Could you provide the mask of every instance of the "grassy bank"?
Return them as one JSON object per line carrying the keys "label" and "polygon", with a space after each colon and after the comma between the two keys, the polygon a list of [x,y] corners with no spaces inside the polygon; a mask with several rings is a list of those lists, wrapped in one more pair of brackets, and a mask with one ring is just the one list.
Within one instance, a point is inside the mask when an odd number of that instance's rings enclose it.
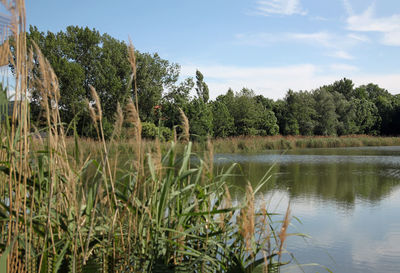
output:
{"label": "grassy bank", "polygon": [[[247,137],[238,137],[215,139],[211,139],[210,142],[215,153],[235,153],[248,152],[252,153],[273,150],[299,149],[316,148],[334,148],[357,147],[380,146],[400,146],[400,137],[384,137],[361,135],[352,135],[350,136],[333,137],[315,136],[279,136],[263,137],[259,136]],[[79,139],[79,145],[83,155],[100,155],[102,144],[98,141],[91,139]],[[147,152],[155,152],[159,148],[163,152],[167,151],[169,147],[169,142],[158,142],[154,140],[142,139],[142,149]],[[118,145],[114,145],[112,150],[109,151],[110,155],[116,153],[128,155],[134,153],[132,148],[131,141],[125,139],[118,142]],[[207,149],[207,142],[193,142],[193,151],[199,153],[204,153]],[[75,146],[74,138],[67,138],[66,142],[69,152],[72,153]],[[181,153],[184,151],[185,145],[177,141],[175,149]]]}
{"label": "grassy bank", "polygon": [[220,153],[254,152],[260,152],[270,150],[302,149],[305,148],[329,148],[352,147],[375,146],[395,146],[400,145],[400,137],[382,137],[362,135],[353,135],[349,136],[334,137],[314,136],[307,137],[303,136],[289,136],[285,137],[283,136],[261,137],[239,137],[220,139],[216,139],[212,141],[215,152]]}

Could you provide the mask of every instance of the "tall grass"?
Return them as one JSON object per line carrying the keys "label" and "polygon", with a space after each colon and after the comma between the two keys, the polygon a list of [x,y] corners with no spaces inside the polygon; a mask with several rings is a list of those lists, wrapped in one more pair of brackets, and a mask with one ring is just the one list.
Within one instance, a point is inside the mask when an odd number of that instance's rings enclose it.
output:
{"label": "tall grass", "polygon": [[[91,86],[91,97],[87,103],[99,140],[93,149],[82,149],[82,145],[93,145],[90,141],[86,143],[75,134],[73,140],[67,141],[59,111],[60,92],[57,78],[49,63],[36,45],[27,52],[25,33],[25,6],[23,0],[1,1],[12,16],[12,38],[15,59],[11,54],[8,44],[1,49],[1,57],[7,59],[13,65],[16,79],[15,94],[16,103],[11,119],[4,119],[0,126],[0,272],[243,272],[251,272],[262,264],[267,272],[276,272],[283,263],[281,259],[289,221],[289,210],[279,231],[271,215],[264,207],[257,209],[254,204],[255,195],[268,179],[267,174],[254,190],[249,184],[244,202],[232,205],[226,180],[231,174],[234,165],[218,174],[213,173],[213,150],[210,142],[204,158],[192,153],[192,143],[187,141],[189,136],[185,134],[180,138],[185,142],[183,150],[178,149],[175,142],[161,145],[159,140],[154,141],[152,149],[147,149],[141,137],[141,123],[138,113],[140,102],[131,100],[124,108],[118,107],[114,132],[110,141],[105,140],[102,125],[102,111],[100,101],[95,89]],[[47,135],[45,139],[38,139],[29,117],[28,86],[40,90],[44,117],[47,123]],[[132,153],[126,158],[121,151],[121,128],[124,120],[131,124],[129,138],[124,144]],[[136,68],[133,46],[129,46],[130,58],[134,80]],[[184,132],[189,132],[186,115],[181,111]]]}
{"label": "tall grass", "polygon": [[[349,136],[342,136],[338,137],[332,136],[282,136],[260,137],[256,136],[250,137],[236,137],[213,140],[214,149],[219,153],[253,152],[259,152],[269,150],[282,150],[291,149],[314,148],[331,148],[352,147],[375,146],[395,146],[400,145],[400,138],[396,137],[383,137],[363,135],[351,135]],[[200,150],[202,148],[196,146],[195,148]]]}

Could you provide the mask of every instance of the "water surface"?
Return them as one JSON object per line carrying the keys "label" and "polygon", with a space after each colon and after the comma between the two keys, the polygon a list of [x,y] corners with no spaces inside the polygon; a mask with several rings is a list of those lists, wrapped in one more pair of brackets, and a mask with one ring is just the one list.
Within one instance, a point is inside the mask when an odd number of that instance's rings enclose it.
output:
{"label": "water surface", "polygon": [[[400,147],[375,147],[295,150],[286,152],[276,151],[260,154],[217,154],[215,161],[219,169],[237,161],[241,169],[236,170],[238,174],[229,181],[238,188],[233,190],[233,197],[239,199],[243,197],[242,187],[250,180],[254,186],[272,166],[271,177],[268,184],[257,197],[258,202],[268,202],[271,209],[283,212],[290,200],[293,214],[301,219],[302,224],[294,222],[293,230],[309,234],[312,238],[306,241],[293,237],[289,238],[287,248],[292,252],[301,264],[318,263],[326,266],[335,272],[400,272]],[[313,267],[303,267],[304,272],[323,272],[323,268]],[[298,267],[284,269],[284,272],[301,272]]]}

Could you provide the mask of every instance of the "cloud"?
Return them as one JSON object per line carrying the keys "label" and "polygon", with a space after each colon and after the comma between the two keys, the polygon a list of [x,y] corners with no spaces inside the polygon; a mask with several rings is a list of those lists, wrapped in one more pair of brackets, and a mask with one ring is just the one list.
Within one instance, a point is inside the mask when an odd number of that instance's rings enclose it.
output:
{"label": "cloud", "polygon": [[329,21],[329,19],[325,17],[321,16],[314,16],[310,17],[310,20],[317,21]]}
{"label": "cloud", "polygon": [[323,85],[330,84],[345,77],[353,80],[356,86],[373,82],[393,93],[400,93],[398,82],[399,82],[400,74],[369,74],[361,73],[357,67],[345,64],[333,64],[325,66],[319,66],[311,64],[303,64],[287,66],[271,67],[246,67],[219,65],[208,65],[196,66],[188,64],[189,65],[182,65],[182,70],[181,75],[184,77],[193,76],[197,68],[202,72],[210,89],[210,95],[212,99],[216,98],[219,94],[225,94],[229,88],[238,91],[244,87],[252,89],[257,93],[273,99],[283,98],[289,89],[298,90],[310,90],[315,89]]}
{"label": "cloud", "polygon": [[352,65],[344,64],[332,64],[328,67],[332,70],[335,71],[343,71],[352,72],[357,71],[360,69],[357,67]]}
{"label": "cloud", "polygon": [[361,42],[370,42],[370,40],[367,36],[353,33],[349,33],[348,35],[347,33],[347,37],[350,39],[351,39]]}
{"label": "cloud", "polygon": [[354,59],[354,57],[347,52],[342,50],[338,50],[328,54],[328,56],[330,56],[336,58],[350,60]]}
{"label": "cloud", "polygon": [[258,32],[260,33],[242,34],[237,34],[236,39],[240,42],[247,45],[267,46],[274,43],[281,42],[292,41],[305,42],[310,44],[314,44],[321,45],[325,47],[335,47],[338,41],[333,34],[326,32],[302,33],[272,33]]}
{"label": "cloud", "polygon": [[347,29],[354,31],[363,32],[375,32],[382,33],[382,37],[380,41],[383,44],[391,46],[400,46],[400,14],[395,14],[391,16],[379,18],[375,16],[375,6],[371,5],[362,13],[358,15],[352,15],[347,18]]}
{"label": "cloud", "polygon": [[349,1],[350,0],[343,0],[343,4],[347,14],[350,15],[352,15],[354,13],[351,5]]}
{"label": "cloud", "polygon": [[336,58],[349,60],[354,58],[349,52],[352,48],[361,43],[370,42],[367,36],[351,33],[347,34],[347,35],[331,33],[332,32],[320,31],[322,32],[304,33],[265,33],[265,32],[245,34],[236,34],[236,40],[240,43],[246,45],[263,47],[264,46],[269,46],[278,43],[286,42],[290,41],[307,44],[311,46],[318,46],[327,49],[326,55]]}
{"label": "cloud", "polygon": [[306,42],[314,44],[319,44],[325,47],[329,47],[333,46],[333,35],[329,33],[325,32],[317,32],[315,33],[291,33],[287,34],[287,38],[291,40],[305,41]]}
{"label": "cloud", "polygon": [[287,15],[292,15],[297,14],[302,15],[306,15],[307,13],[306,11],[302,9],[300,2],[300,0],[263,0],[257,2],[256,13],[256,14],[261,15],[268,16],[272,14]]}

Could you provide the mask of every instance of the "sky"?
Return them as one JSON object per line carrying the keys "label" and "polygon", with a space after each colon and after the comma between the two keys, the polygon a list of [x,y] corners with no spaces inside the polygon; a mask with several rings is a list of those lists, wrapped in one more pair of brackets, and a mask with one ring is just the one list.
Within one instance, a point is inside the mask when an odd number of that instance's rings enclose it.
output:
{"label": "sky", "polygon": [[283,98],[288,90],[310,90],[346,77],[353,80],[356,86],[372,82],[394,94],[400,93],[400,0],[216,0],[110,0],[26,0],[27,22],[38,27],[42,31],[58,32],[70,25],[87,26],[126,42],[131,38],[136,48],[142,52],[157,53],[163,58],[181,65],[181,79],[194,76],[197,68],[201,71],[210,89],[210,97],[214,98],[231,88],[237,92],[244,87],[253,89],[255,93],[274,99]]}

